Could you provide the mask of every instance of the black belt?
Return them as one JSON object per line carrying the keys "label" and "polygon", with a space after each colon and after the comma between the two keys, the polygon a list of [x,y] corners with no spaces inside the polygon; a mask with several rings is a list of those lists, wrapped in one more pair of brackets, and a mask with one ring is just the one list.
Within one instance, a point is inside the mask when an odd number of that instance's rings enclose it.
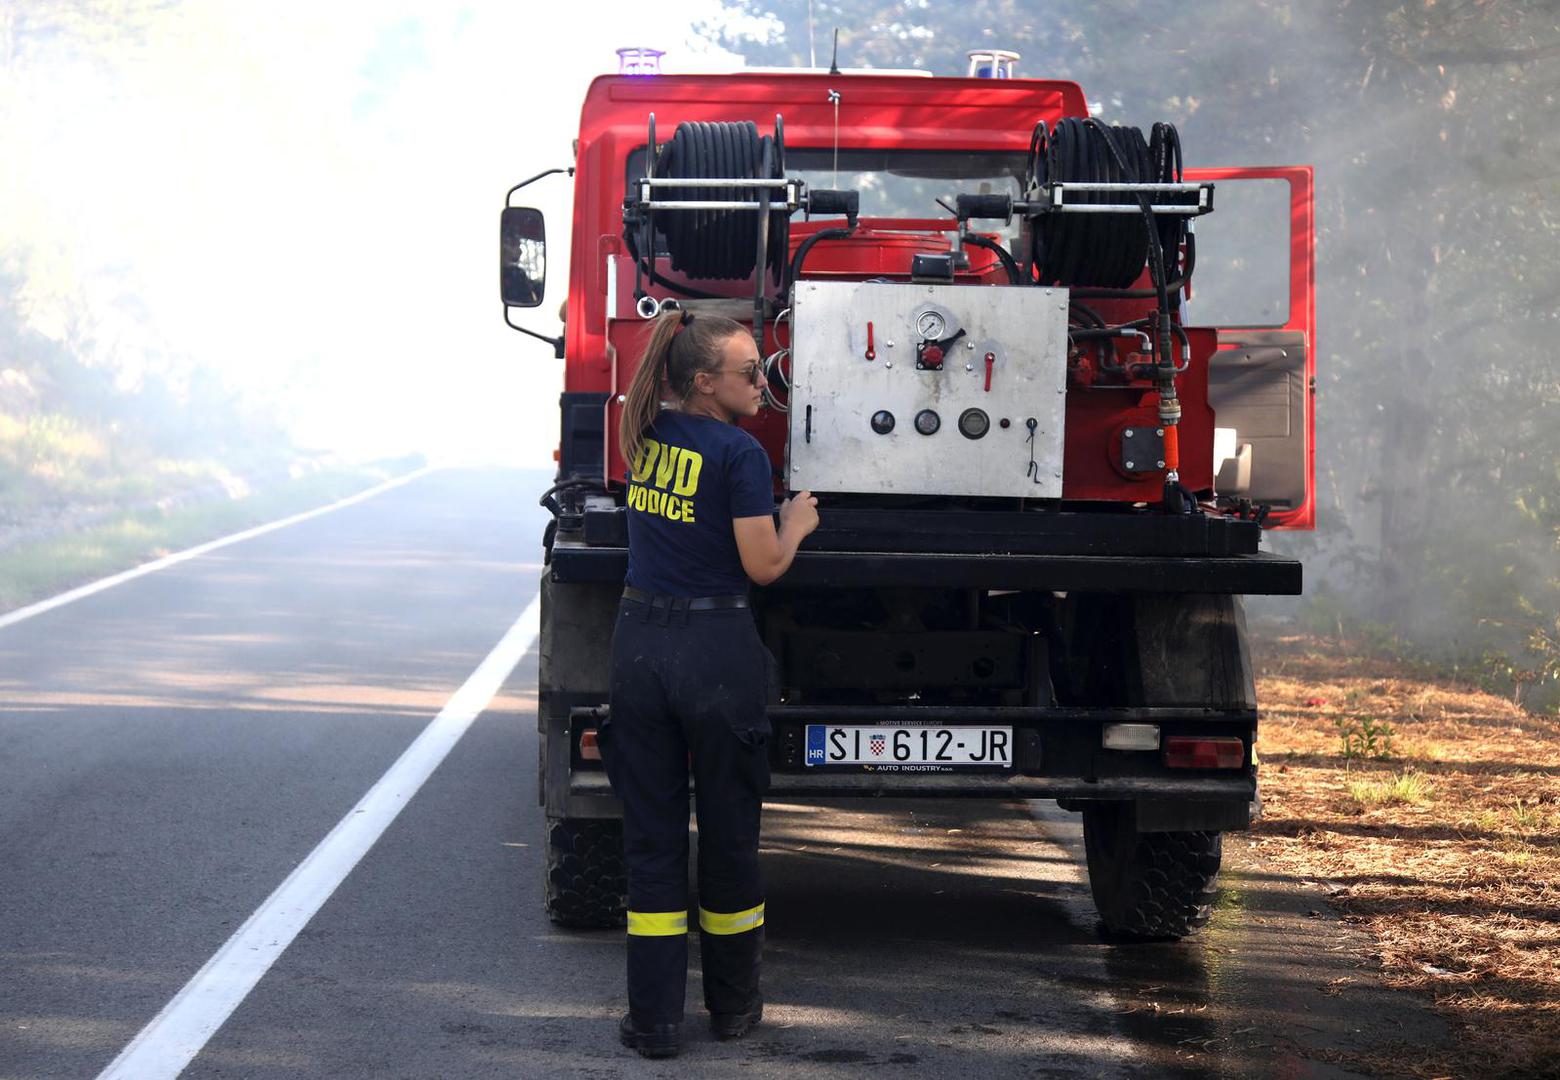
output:
{"label": "black belt", "polygon": [[741,595],[702,597],[678,597],[653,594],[631,586],[625,586],[622,594],[624,599],[648,605],[653,608],[664,607],[670,610],[698,611],[748,608],[749,603],[748,597]]}

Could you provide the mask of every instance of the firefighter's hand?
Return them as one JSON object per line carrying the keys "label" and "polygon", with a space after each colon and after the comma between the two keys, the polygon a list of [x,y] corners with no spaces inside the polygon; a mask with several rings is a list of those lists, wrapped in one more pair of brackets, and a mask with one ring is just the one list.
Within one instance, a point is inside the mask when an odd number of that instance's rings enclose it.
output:
{"label": "firefighter's hand", "polygon": [[780,526],[782,530],[795,532],[799,539],[810,534],[818,527],[817,498],[808,491],[804,491],[785,501],[779,511]]}

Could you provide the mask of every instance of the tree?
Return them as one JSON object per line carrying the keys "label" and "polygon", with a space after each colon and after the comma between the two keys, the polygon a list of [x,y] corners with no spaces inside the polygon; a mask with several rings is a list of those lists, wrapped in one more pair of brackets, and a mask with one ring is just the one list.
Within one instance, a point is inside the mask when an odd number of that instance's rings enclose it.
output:
{"label": "tree", "polygon": [[[875,0],[814,0],[819,41],[839,26],[841,65],[924,68],[943,75],[963,74],[965,48],[997,46],[1021,52],[1020,74],[1076,79],[1099,114],[1143,127],[1161,118],[1179,125],[1190,164],[1314,163],[1318,174],[1319,269],[1318,439],[1320,527],[1315,537],[1275,537],[1276,546],[1304,552],[1361,617],[1386,620],[1426,646],[1509,657],[1554,629],[1546,621],[1560,606],[1560,379],[1550,355],[1559,289],[1552,270],[1560,225],[1560,136],[1550,119],[1560,87],[1560,21],[1552,6],[1473,0],[1384,4],[1128,0],[1106,5],[1084,0],[984,0],[914,7]],[[805,64],[808,5],[802,0],[736,0],[705,30],[756,64]]]}

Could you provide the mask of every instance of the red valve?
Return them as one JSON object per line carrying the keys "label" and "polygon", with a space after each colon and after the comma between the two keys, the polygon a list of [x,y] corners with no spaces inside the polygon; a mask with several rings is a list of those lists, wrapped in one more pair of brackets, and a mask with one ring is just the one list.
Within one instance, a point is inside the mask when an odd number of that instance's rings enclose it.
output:
{"label": "red valve", "polygon": [[876,354],[874,343],[874,332],[873,323],[869,321],[867,324],[867,344],[865,352],[865,359],[869,361],[875,360]]}
{"label": "red valve", "polygon": [[994,353],[989,352],[985,354],[985,391],[989,392],[991,388],[992,375],[995,358]]}
{"label": "red valve", "polygon": [[1163,449],[1166,472],[1179,472],[1179,451],[1178,426],[1174,424],[1166,424],[1163,428]]}
{"label": "red valve", "polygon": [[1069,369],[1069,376],[1072,383],[1083,388],[1089,388],[1094,384],[1097,374],[1093,360],[1088,355],[1082,355]]}
{"label": "red valve", "polygon": [[940,346],[933,344],[927,344],[922,351],[921,358],[924,365],[928,367],[940,367],[944,358],[944,351]]}

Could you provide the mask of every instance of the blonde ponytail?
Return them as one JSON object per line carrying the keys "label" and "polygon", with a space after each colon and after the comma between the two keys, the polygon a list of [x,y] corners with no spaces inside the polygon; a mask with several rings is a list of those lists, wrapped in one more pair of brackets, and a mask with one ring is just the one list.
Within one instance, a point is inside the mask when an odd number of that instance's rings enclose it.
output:
{"label": "blonde ponytail", "polygon": [[619,430],[620,446],[631,473],[641,451],[645,434],[659,414],[663,390],[669,390],[681,402],[692,393],[694,376],[697,372],[719,370],[723,362],[722,346],[733,334],[746,334],[747,330],[740,324],[724,317],[705,315],[698,316],[677,308],[662,310],[655,322],[648,344],[627,390]]}
{"label": "blonde ponytail", "polygon": [[666,363],[672,340],[681,326],[683,312],[673,309],[662,312],[657,318],[644,354],[626,392],[626,399],[620,421],[619,438],[623,454],[631,472],[641,450],[644,435],[659,412],[662,385],[665,381]]}

